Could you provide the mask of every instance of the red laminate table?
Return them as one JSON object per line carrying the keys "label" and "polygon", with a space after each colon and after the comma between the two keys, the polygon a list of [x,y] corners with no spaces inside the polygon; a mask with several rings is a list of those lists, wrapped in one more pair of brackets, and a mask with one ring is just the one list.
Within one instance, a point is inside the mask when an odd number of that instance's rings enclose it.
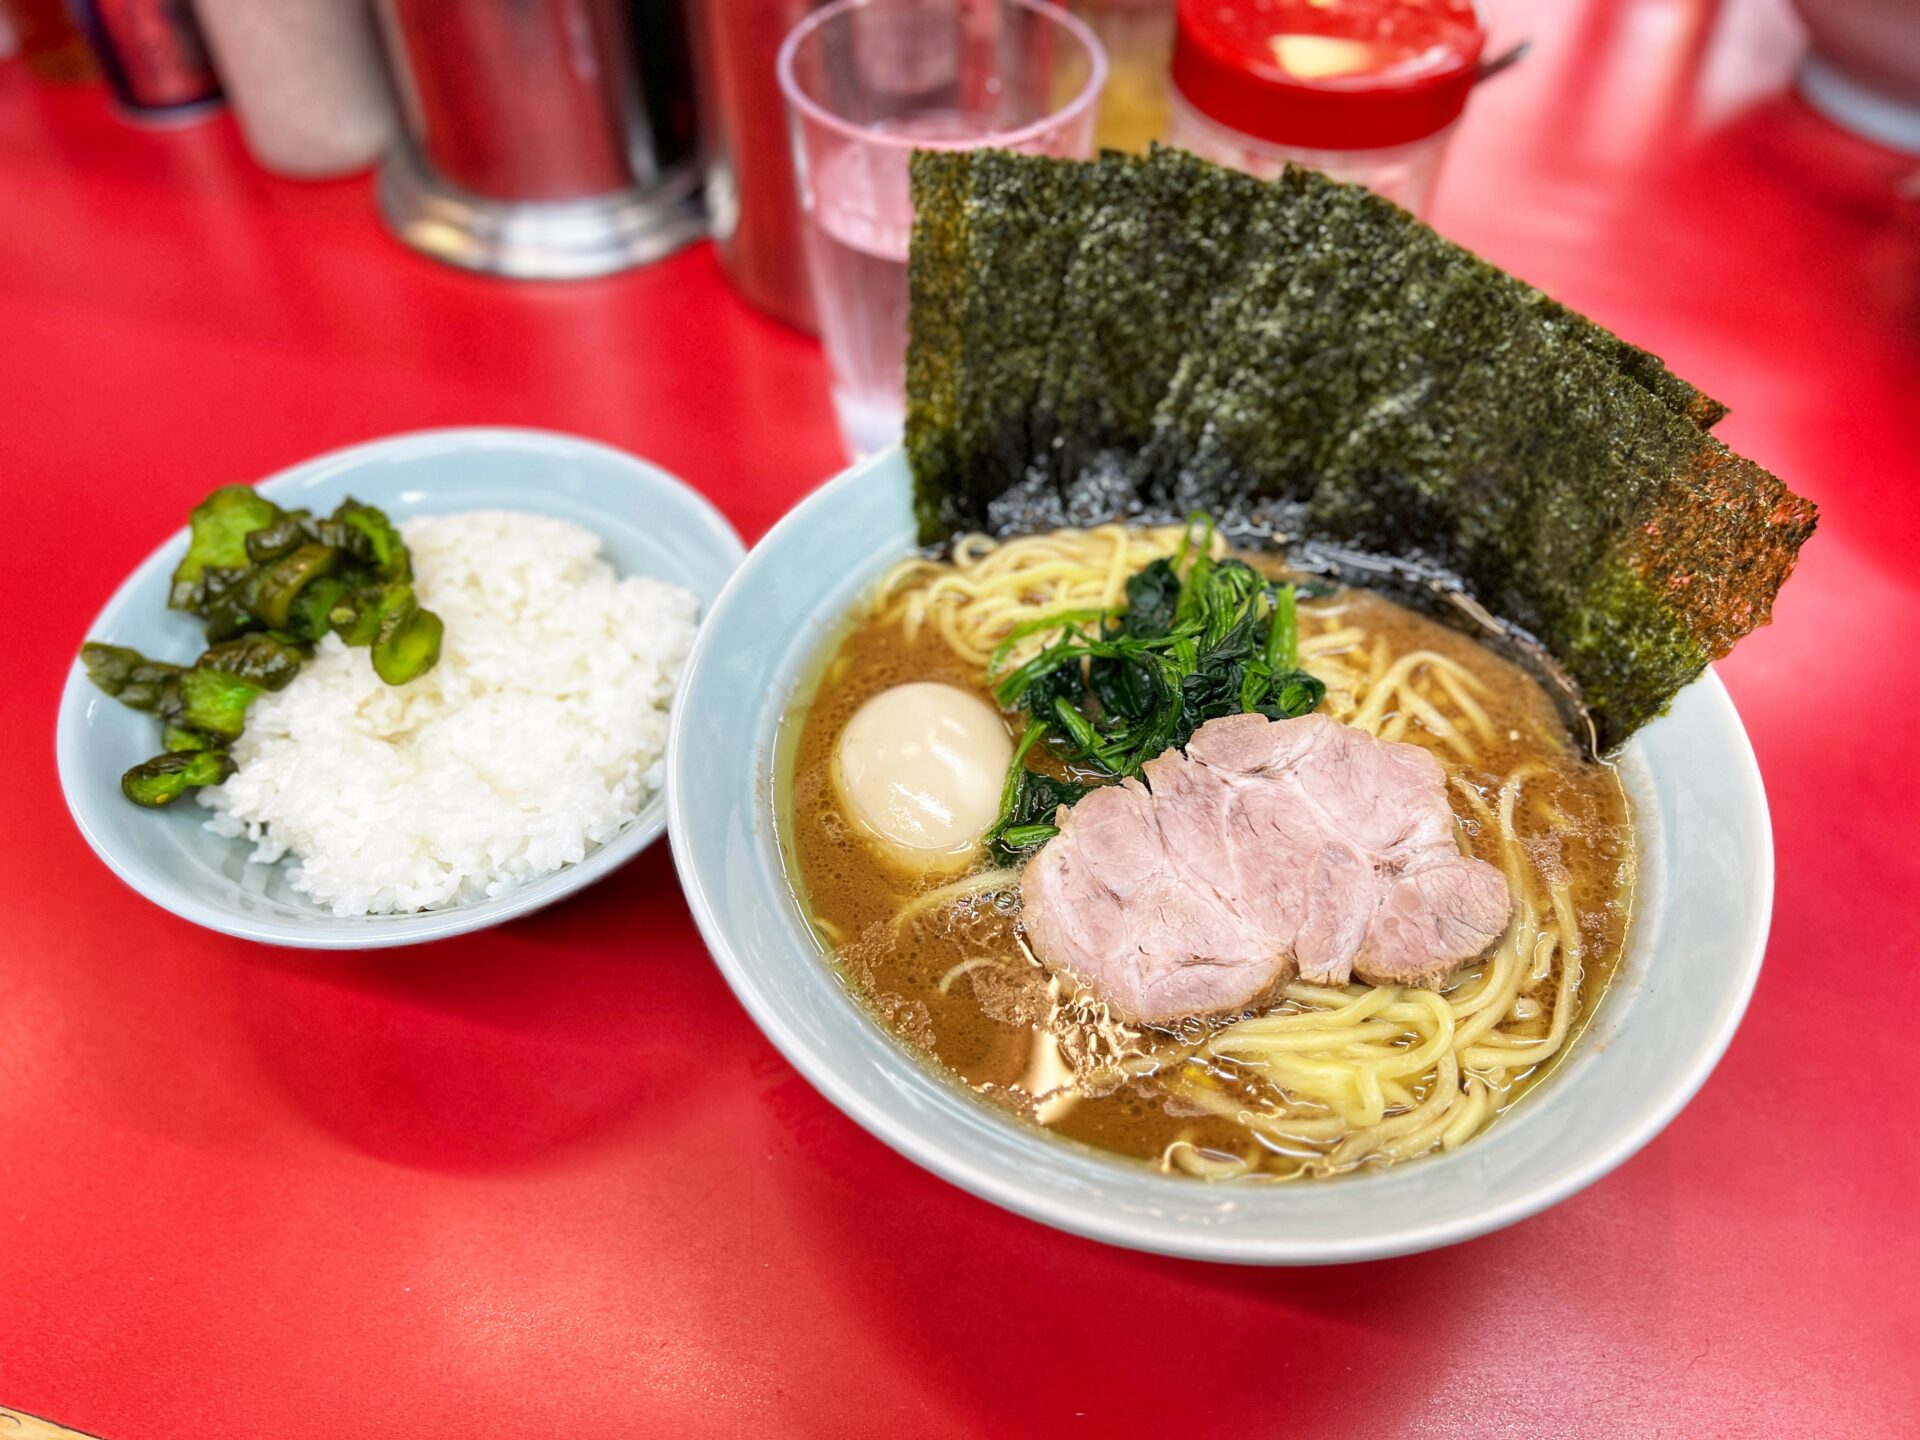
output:
{"label": "red laminate table", "polygon": [[203,490],[380,433],[465,422],[556,426],[629,447],[690,478],[752,538],[838,463],[817,350],[735,300],[704,246],[623,279],[548,289],[455,274],[398,248],[376,226],[365,182],[299,186],[254,171],[227,120],[168,134],[127,129],[95,91],[53,92],[0,64],[0,758],[0,1403],[107,1436],[1225,1434],[1610,1437],[1920,1434],[1920,1152],[1913,1025],[1920,992],[1915,695],[1920,676],[1920,212],[1904,160],[1835,133],[1785,92],[1799,40],[1778,0],[1509,5],[1535,55],[1476,99],[1440,185],[1439,226],[1659,352],[1735,409],[1720,433],[1821,502],[1825,519],[1770,628],[1721,668],[1752,733],[1773,803],[1780,880],[1770,956],[1747,1022],[1703,1095],[1638,1159],[1556,1210],[1485,1240],[1392,1263],[1287,1272],[1212,1267],[1109,1250],[1002,1213],[912,1167],[831,1110],[760,1038],[709,963],[677,890],[666,844],[572,902],[492,933],[409,952],[313,956],[203,934],[126,891],[89,854],[62,807],[51,758],[54,702],[88,618]]}

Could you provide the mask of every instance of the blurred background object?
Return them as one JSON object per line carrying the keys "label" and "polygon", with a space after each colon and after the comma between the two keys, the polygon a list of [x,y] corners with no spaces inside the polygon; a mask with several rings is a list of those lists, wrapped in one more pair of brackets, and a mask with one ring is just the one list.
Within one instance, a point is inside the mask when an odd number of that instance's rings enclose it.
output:
{"label": "blurred background object", "polygon": [[68,0],[70,15],[90,43],[117,103],[128,118],[145,123],[171,124],[200,119],[216,107],[223,93],[188,0]]}
{"label": "blurred background object", "polygon": [[368,168],[384,153],[394,134],[396,122],[368,0],[195,0],[196,10],[249,151],[265,169],[296,178],[320,178],[350,174]]}
{"label": "blurred background object", "polygon": [[730,281],[751,304],[810,334],[817,328],[800,235],[801,216],[793,171],[792,151],[774,62],[782,39],[802,18],[825,0],[704,0],[700,6],[707,94],[702,116],[708,128],[706,198],[711,234]]}
{"label": "blurred background object", "polygon": [[5,13],[13,28],[13,41],[30,74],[43,80],[64,83],[89,80],[100,75],[100,67],[94,64],[94,54],[67,14],[66,0],[0,0],[0,11]]}
{"label": "blurred background object", "polygon": [[1791,0],[1808,31],[1810,48],[1797,79],[1800,91],[1813,107],[1845,128],[1893,148],[1920,155],[1920,0]]}
{"label": "blurred background object", "polygon": [[524,278],[561,279],[606,274],[665,254],[704,233],[698,126],[686,14],[682,0],[379,0],[402,110],[404,136],[380,176],[379,199],[388,226],[412,247],[465,268]]}
{"label": "blurred background object", "polygon": [[1107,53],[1108,78],[1097,107],[1095,137],[1096,147],[1143,154],[1151,142],[1164,137],[1168,118],[1168,73],[1175,29],[1176,0],[1075,0],[1072,9],[1089,25]]}
{"label": "blurred background object", "polygon": [[0,0],[0,7],[10,18],[18,51],[29,72],[41,79],[65,84],[93,79],[98,73],[90,48],[67,14],[63,0]]}
{"label": "blurred background object", "polygon": [[1257,5],[1222,4],[1219,0],[1180,0],[1171,67],[1169,143],[1267,179],[1292,162],[1367,185],[1418,215],[1425,209],[1446,146],[1475,82],[1486,33],[1475,0],[1269,0]]}
{"label": "blurred background object", "polygon": [[1093,148],[1094,107],[1106,75],[1105,55],[1091,31],[1070,13],[1039,0],[837,0],[801,21],[781,46],[776,68],[790,119],[812,294],[832,377],[832,399],[845,448],[852,459],[872,454],[901,439],[907,338],[908,253],[912,224],[908,161],[915,148],[963,150],[986,146],[1064,158],[1088,158]]}

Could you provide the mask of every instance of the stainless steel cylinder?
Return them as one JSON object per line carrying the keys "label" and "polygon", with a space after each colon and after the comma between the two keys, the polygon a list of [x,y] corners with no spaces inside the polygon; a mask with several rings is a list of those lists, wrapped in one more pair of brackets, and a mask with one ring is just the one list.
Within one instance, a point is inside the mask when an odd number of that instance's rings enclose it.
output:
{"label": "stainless steel cylinder", "polygon": [[702,117],[708,127],[706,193],[712,236],[723,266],[737,289],[754,305],[811,334],[817,329],[804,254],[801,220],[785,106],[775,71],[775,56],[789,30],[825,0],[704,0],[700,7],[704,30],[709,100]]}
{"label": "stainless steel cylinder", "polygon": [[663,255],[703,233],[699,143],[686,15],[680,0],[379,0],[401,94],[405,138],[381,174],[380,203],[388,224],[404,242],[452,264],[516,277],[558,279],[604,274]]}

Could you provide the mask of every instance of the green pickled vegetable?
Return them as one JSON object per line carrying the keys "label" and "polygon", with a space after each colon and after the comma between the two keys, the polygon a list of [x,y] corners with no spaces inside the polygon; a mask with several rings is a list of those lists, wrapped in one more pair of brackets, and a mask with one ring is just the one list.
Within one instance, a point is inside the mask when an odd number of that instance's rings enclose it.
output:
{"label": "green pickled vegetable", "polygon": [[396,527],[383,511],[348,498],[335,511],[332,520],[363,537],[366,547],[366,559],[384,580],[400,582],[410,581],[412,577],[410,555]]}
{"label": "green pickled vegetable", "polygon": [[206,640],[217,643],[262,626],[251,610],[252,595],[262,572],[256,569],[209,569],[203,574],[201,599],[197,613],[203,618]]}
{"label": "green pickled vegetable", "polygon": [[304,509],[284,513],[279,519],[245,535],[245,547],[249,562],[255,566],[266,565],[291,553],[302,544],[317,539],[311,514]]}
{"label": "green pickled vegetable", "polygon": [[329,518],[317,518],[304,509],[285,513],[277,522],[247,535],[246,544],[249,557],[257,567],[286,556],[304,543],[316,543],[344,551],[352,563],[363,566],[385,579],[411,579],[410,557],[396,527],[381,511],[348,498]]}
{"label": "green pickled vegetable", "polygon": [[438,661],[444,632],[443,622],[433,612],[420,609],[417,603],[388,612],[382,619],[379,632],[372,646],[372,663],[377,674],[389,685],[403,684],[427,672]]}
{"label": "green pickled vegetable", "polygon": [[193,667],[154,661],[129,648],[91,642],[80,653],[91,682],[128,706],[154,714],[162,722],[165,753],[127,772],[122,785],[129,798],[149,807],[167,804],[190,787],[222,781],[234,766],[225,748],[243,732],[248,708],[260,694],[284,689],[330,631],[354,646],[371,647],[370,664],[386,684],[401,685],[429,671],[440,656],[444,628],[438,616],[421,608],[411,585],[411,558],[397,528],[382,511],[349,499],[323,520],[304,510],[284,511],[245,486],[218,489],[192,511],[189,550],[174,574],[168,604],[200,616],[208,646]]}
{"label": "green pickled vegetable", "polygon": [[82,647],[81,658],[90,680],[96,687],[134,710],[159,711],[183,670],[180,666],[148,659],[133,649],[90,641]]}
{"label": "green pickled vegetable", "polygon": [[163,748],[168,752],[190,752],[225,748],[220,741],[188,727],[171,722],[164,724],[162,735]]}
{"label": "green pickled vegetable", "polygon": [[418,609],[417,599],[410,585],[402,583],[365,585],[345,596],[332,610],[329,619],[333,629],[348,646],[361,647],[371,645],[378,638],[387,615]]}
{"label": "green pickled vegetable", "polygon": [[267,633],[255,632],[213,646],[203,653],[196,663],[196,668],[221,671],[248,681],[264,690],[277,691],[285,688],[297,674],[307,657],[301,649]]}
{"label": "green pickled vegetable", "polygon": [[360,590],[351,591],[340,598],[332,608],[328,617],[330,627],[348,646],[367,646],[377,636],[379,625],[379,604],[382,591],[379,587],[367,587]]}
{"label": "green pickled vegetable", "polygon": [[308,541],[260,573],[251,593],[249,608],[255,617],[268,628],[283,630],[287,628],[300,592],[306,585],[339,571],[343,557],[338,549]]}
{"label": "green pickled vegetable", "polygon": [[228,754],[219,748],[165,753],[131,768],[122,777],[121,788],[128,799],[141,806],[155,808],[171,804],[189,789],[222,783],[231,776],[236,767]]}
{"label": "green pickled vegetable", "polygon": [[238,737],[244,728],[246,709],[264,689],[245,678],[218,670],[197,667],[183,673],[179,680],[180,709],[173,719],[179,724],[228,741]]}
{"label": "green pickled vegetable", "polygon": [[244,569],[250,564],[245,538],[253,531],[275,523],[283,516],[279,508],[249,487],[235,485],[216,490],[190,513],[190,547],[173,574],[168,604],[172,608],[199,611],[204,598],[202,576],[209,568]]}
{"label": "green pickled vegetable", "polygon": [[290,608],[286,632],[305,645],[315,644],[329,632],[331,612],[348,597],[351,587],[346,580],[337,575],[318,577],[302,587]]}

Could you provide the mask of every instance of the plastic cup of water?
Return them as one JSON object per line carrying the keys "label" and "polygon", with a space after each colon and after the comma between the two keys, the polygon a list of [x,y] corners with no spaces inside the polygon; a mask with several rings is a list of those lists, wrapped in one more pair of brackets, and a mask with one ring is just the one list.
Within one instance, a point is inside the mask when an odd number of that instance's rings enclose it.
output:
{"label": "plastic cup of water", "polygon": [[805,18],[784,41],[776,64],[789,115],[810,277],[831,374],[834,406],[846,449],[856,459],[898,442],[903,426],[911,211],[908,162],[914,149],[966,150],[987,147],[1080,160],[1091,154],[1096,101],[1107,72],[1104,53],[1088,27],[1062,9],[1036,0],[837,0]]}

